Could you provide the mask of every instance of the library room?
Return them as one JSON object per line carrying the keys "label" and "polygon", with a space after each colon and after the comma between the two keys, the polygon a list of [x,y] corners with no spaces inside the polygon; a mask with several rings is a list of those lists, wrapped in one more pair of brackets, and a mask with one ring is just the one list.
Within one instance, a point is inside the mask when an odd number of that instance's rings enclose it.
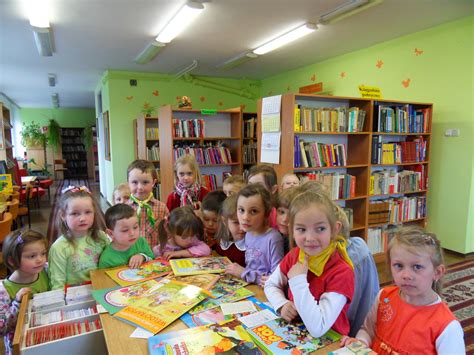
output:
{"label": "library room", "polygon": [[474,107],[474,2],[470,0],[328,0],[324,1],[142,0],[138,1],[0,0],[0,336],[0,354],[208,354],[393,354],[474,354]]}

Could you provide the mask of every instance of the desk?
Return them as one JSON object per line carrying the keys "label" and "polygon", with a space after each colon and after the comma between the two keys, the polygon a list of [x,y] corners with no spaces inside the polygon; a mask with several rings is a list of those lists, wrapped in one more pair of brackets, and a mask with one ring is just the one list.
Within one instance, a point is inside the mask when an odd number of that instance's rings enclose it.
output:
{"label": "desk", "polygon": [[[147,339],[130,338],[130,334],[137,328],[115,318],[107,313],[101,313],[100,317],[107,346],[110,355],[129,354],[139,354],[148,355],[148,343]],[[91,270],[91,278],[93,289],[101,289],[105,288],[116,287],[117,285],[113,280],[108,277],[103,269]],[[178,319],[163,330],[163,333],[185,329],[187,328],[182,321]],[[255,285],[250,285],[246,287],[255,293],[255,297],[261,300],[266,300],[263,289]],[[317,351],[314,354],[325,354],[329,351],[339,348],[338,342]]]}
{"label": "desk", "polygon": [[22,185],[27,185],[33,183],[37,178],[37,176],[23,176],[22,175],[21,180]]}

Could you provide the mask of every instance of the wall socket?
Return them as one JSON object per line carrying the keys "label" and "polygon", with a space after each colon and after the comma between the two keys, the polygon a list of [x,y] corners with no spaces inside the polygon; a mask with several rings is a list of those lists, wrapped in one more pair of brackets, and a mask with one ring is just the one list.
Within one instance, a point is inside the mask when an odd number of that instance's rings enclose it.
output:
{"label": "wall socket", "polygon": [[460,135],[460,129],[446,129],[444,135],[447,137],[459,137]]}

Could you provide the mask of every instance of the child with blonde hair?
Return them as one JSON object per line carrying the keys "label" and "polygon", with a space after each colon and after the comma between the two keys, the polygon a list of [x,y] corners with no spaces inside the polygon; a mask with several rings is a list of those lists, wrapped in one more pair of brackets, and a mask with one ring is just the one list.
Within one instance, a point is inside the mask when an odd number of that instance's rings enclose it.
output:
{"label": "child with blonde hair", "polygon": [[289,232],[297,245],[284,258],[265,284],[265,294],[273,307],[286,321],[291,321],[299,316],[312,336],[320,337],[331,328],[340,333],[348,335],[350,327],[347,313],[354,289],[354,275],[352,263],[346,251],[346,239],[339,235],[341,224],[337,219],[336,210],[334,204],[327,196],[310,191],[298,195],[291,201],[289,215]]}
{"label": "child with blonde hair", "polygon": [[58,228],[61,235],[52,245],[49,252],[49,276],[52,289],[62,289],[66,285],[76,285],[90,280],[90,271],[97,268],[100,255],[109,242],[107,235],[103,231],[103,217],[100,208],[88,189],[84,187],[69,187],[63,191],[58,203],[59,211]]}
{"label": "child with blonde hair", "polygon": [[0,282],[0,332],[4,337],[4,341],[6,354],[13,354],[12,344],[20,305],[23,295],[30,293],[31,294],[44,292],[50,290],[48,275],[44,269],[46,265],[48,242],[46,237],[36,231],[30,230],[16,230],[8,235],[3,244],[3,260],[5,265],[12,274],[4,280]]}
{"label": "child with blonde hair", "polygon": [[204,186],[202,184],[201,176],[198,163],[193,155],[186,154],[177,159],[175,164],[176,180],[175,190],[168,195],[167,202],[166,204],[170,212],[175,208],[189,205],[198,210],[200,206],[200,203],[208,192],[208,189]]}
{"label": "child with blonde hair", "polygon": [[114,188],[113,195],[113,200],[114,204],[124,203],[128,203],[131,194],[130,191],[129,185],[126,183],[122,183],[118,185]]}
{"label": "child with blonde hair", "polygon": [[[464,354],[465,350],[462,327],[448,307],[441,299],[439,295],[441,291],[441,280],[446,271],[444,263],[442,250],[439,241],[434,234],[425,232],[422,228],[414,226],[406,226],[398,229],[393,233],[387,248],[387,257],[395,285],[384,288],[380,292],[362,327],[355,337],[378,353],[385,354],[416,354],[420,353],[441,354]],[[357,339],[346,337],[340,342],[345,345]]]}
{"label": "child with blonde hair", "polygon": [[227,177],[223,182],[223,191],[226,195],[228,197],[233,194],[235,194],[239,192],[241,188],[243,188],[246,184],[244,178],[240,175],[234,175]]}
{"label": "child with blonde hair", "polygon": [[293,173],[288,173],[284,175],[283,176],[281,180],[281,184],[280,186],[281,190],[285,190],[285,189],[293,187],[298,186],[300,185],[300,181],[297,175]]}

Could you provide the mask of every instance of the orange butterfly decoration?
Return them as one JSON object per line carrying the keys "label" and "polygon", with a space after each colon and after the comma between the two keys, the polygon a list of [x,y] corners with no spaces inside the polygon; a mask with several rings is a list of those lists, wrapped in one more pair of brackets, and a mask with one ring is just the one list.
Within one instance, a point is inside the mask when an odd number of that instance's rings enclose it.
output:
{"label": "orange butterfly decoration", "polygon": [[200,96],[200,98],[199,98],[201,102],[204,102],[205,101],[205,97],[204,96]]}
{"label": "orange butterfly decoration", "polygon": [[383,66],[384,62],[382,60],[378,60],[376,64],[376,67],[379,69]]}
{"label": "orange butterfly decoration", "polygon": [[287,91],[290,91],[291,87],[289,84],[287,87]]}
{"label": "orange butterfly decoration", "polygon": [[346,76],[346,72],[341,72],[340,75],[341,78],[345,78]]}
{"label": "orange butterfly decoration", "polygon": [[316,76],[317,75],[313,74],[310,79],[312,80],[310,81],[315,81],[316,80]]}
{"label": "orange butterfly decoration", "polygon": [[218,104],[219,106],[223,106],[223,102],[221,101],[219,101]]}
{"label": "orange butterfly decoration", "polygon": [[408,88],[410,84],[411,80],[411,79],[408,78],[408,79],[402,81],[402,85],[406,88]]}
{"label": "orange butterfly decoration", "polygon": [[423,54],[424,52],[424,51],[417,48],[415,48],[415,55],[418,56]]}
{"label": "orange butterfly decoration", "polygon": [[151,93],[155,96],[159,96],[159,91],[157,90],[155,90]]}
{"label": "orange butterfly decoration", "polygon": [[135,97],[133,96],[126,96],[126,98],[129,102],[130,101]]}

